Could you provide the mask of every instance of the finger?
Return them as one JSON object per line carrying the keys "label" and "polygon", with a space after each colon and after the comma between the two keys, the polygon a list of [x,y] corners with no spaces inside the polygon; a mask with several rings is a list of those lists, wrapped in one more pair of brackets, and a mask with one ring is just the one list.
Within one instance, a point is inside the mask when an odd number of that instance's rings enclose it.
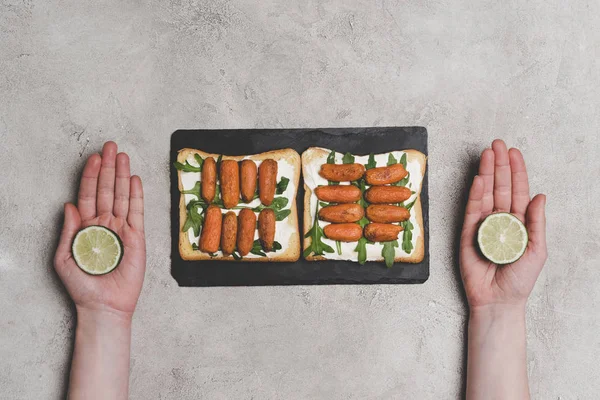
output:
{"label": "finger", "polygon": [[102,152],[102,161],[98,183],[97,206],[97,211],[98,215],[106,213],[112,213],[113,209],[115,184],[115,177],[116,161],[117,147],[116,143],[110,141],[105,143]]}
{"label": "finger", "polygon": [[460,250],[460,263],[462,278],[466,279],[474,273],[473,269],[465,268],[465,266],[472,265],[479,259],[475,245],[475,237],[478,225],[482,216],[482,210],[484,191],[484,184],[483,179],[479,176],[475,176],[473,183],[470,189],[469,198],[467,204],[463,226],[461,237]]}
{"label": "finger", "polygon": [[533,246],[533,251],[545,260],[547,255],[546,238],[546,218],[545,214],[546,196],[542,194],[539,194],[533,198],[528,207],[526,213],[526,224],[529,236],[530,246]]}
{"label": "finger", "polygon": [[64,223],[55,257],[55,268],[60,269],[71,256],[71,247],[75,235],[81,227],[81,217],[77,208],[72,203],[65,203],[64,208]]}
{"label": "finger", "polygon": [[484,186],[483,179],[479,176],[475,176],[473,183],[470,189],[468,202],[467,203],[461,238],[461,249],[472,247],[474,247],[474,236],[482,216],[482,204],[484,192]]}
{"label": "finger", "polygon": [[511,170],[508,152],[506,145],[502,140],[495,140],[492,144],[492,148],[494,151],[495,166],[494,179],[494,210],[501,211],[509,212],[511,208]]}
{"label": "finger", "polygon": [[98,177],[101,164],[101,157],[97,154],[92,154],[87,161],[83,171],[79,190],[77,207],[82,220],[88,220],[94,218],[96,215],[96,202]]}
{"label": "finger", "polygon": [[523,220],[530,200],[528,178],[524,159],[520,151],[514,147],[509,150],[510,167],[511,171],[512,193],[511,212],[519,217]]}
{"label": "finger", "polygon": [[119,153],[116,158],[116,175],[115,190],[113,211],[115,216],[125,219],[127,217],[129,206],[130,184],[130,163],[128,155],[125,153]]}
{"label": "finger", "polygon": [[489,214],[493,211],[494,203],[494,199],[493,195],[494,191],[494,152],[491,148],[487,148],[482,152],[479,169],[479,176],[483,179],[484,191],[482,201],[482,214],[485,216]]}
{"label": "finger", "polygon": [[144,227],[144,214],[143,193],[143,189],[141,180],[139,176],[133,175],[130,180],[130,197],[129,210],[127,220],[130,226],[138,230],[143,231]]}

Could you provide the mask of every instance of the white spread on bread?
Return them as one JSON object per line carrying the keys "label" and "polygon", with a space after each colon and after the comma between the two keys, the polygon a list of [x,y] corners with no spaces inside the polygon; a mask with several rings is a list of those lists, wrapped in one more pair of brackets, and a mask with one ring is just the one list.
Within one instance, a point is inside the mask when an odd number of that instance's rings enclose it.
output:
{"label": "white spread on bread", "polygon": [[[284,197],[288,199],[288,203],[285,209],[291,208],[292,204],[295,200],[296,189],[294,179],[295,174],[294,167],[284,159],[277,160],[278,166],[277,183],[283,176],[290,180],[286,189],[282,195],[276,194],[275,197]],[[284,250],[290,246],[289,242],[294,234],[298,235],[296,228],[290,224],[287,218],[282,221],[276,221],[275,240],[281,244]],[[181,182],[184,190],[189,190],[193,188],[197,181],[201,181],[201,172],[186,172],[180,171]],[[238,206],[252,208],[259,206],[261,203],[260,199],[255,199],[249,203],[243,203],[241,199]],[[195,236],[192,228],[188,229],[188,237],[191,244],[199,245],[199,236]],[[199,164],[196,161],[193,154],[189,154],[187,158],[188,163],[198,168]],[[196,196],[191,194],[185,194],[184,199],[186,207],[191,200],[196,199]],[[242,159],[249,159],[254,161],[258,167],[262,161],[258,160],[253,160],[252,156],[247,156]],[[260,256],[250,253],[243,258],[263,258]],[[223,209],[222,212],[232,211],[237,215],[241,211],[237,209],[230,210]],[[258,239],[258,230],[255,230],[254,240]],[[217,257],[224,256],[220,250],[216,254]],[[222,159],[229,159],[225,155]]]}
{"label": "white spread on bread", "polygon": [[[327,158],[331,150],[327,149],[323,149],[322,154],[314,154],[309,164],[303,164],[303,175],[304,183],[311,189],[312,193],[310,200],[310,220],[314,221],[315,213],[318,199],[314,193],[314,188],[321,185],[327,185],[328,181],[319,175],[319,171],[322,165],[327,163]],[[421,165],[416,161],[411,162],[409,158],[406,170],[410,173],[409,180],[406,186],[416,193],[403,203],[409,204],[420,194],[423,177],[421,171]],[[324,256],[328,259],[357,261],[359,255],[355,250],[358,242],[341,242],[341,255],[336,252],[332,253],[325,253]],[[382,260],[382,255],[383,243],[366,244],[367,254],[367,261],[378,261]],[[400,160],[404,152],[400,151],[395,151],[391,152],[378,154],[374,156],[377,167],[387,166],[388,158],[390,153],[393,155],[396,160]],[[411,215],[410,220],[414,227],[412,241],[414,248],[422,230],[414,213],[411,209]],[[363,156],[355,156],[355,163],[366,165],[368,162],[369,155]],[[336,250],[336,241],[323,237],[321,241]],[[411,255],[402,250],[401,245],[395,249],[397,256],[407,256]],[[336,153],[335,158],[335,164],[342,164],[343,153]],[[324,227],[329,222],[318,220],[319,226]],[[399,234],[398,242],[402,243],[402,233]],[[351,184],[348,182],[342,182],[341,185],[346,184]]]}

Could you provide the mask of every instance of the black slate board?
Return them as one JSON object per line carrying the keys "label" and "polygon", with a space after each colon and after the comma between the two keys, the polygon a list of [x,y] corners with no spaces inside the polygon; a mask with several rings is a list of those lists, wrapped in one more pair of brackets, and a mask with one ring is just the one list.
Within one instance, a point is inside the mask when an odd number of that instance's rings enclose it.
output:
{"label": "black slate board", "polygon": [[[207,152],[229,155],[246,155],[284,148],[293,148],[300,154],[311,146],[325,147],[343,153],[348,152],[359,155],[414,148],[427,155],[427,130],[423,127],[379,127],[371,128],[297,129],[223,130],[179,130],[173,133],[171,139],[170,169],[171,173],[171,214],[172,262],[171,273],[180,286],[252,286],[275,285],[356,284],[412,284],[425,282],[429,276],[429,229],[428,172],[424,177],[421,196],[423,210],[425,253],[424,260],[418,264],[405,264],[397,263],[389,270],[383,262],[368,262],[362,266],[357,263],[346,261],[306,261],[302,257],[295,263],[261,263],[218,261],[185,261],[181,259],[178,248],[179,226],[179,206],[180,194],[178,189],[177,172],[173,165],[179,150],[186,147],[200,149]],[[302,233],[304,189],[300,182],[297,198],[300,228]]]}

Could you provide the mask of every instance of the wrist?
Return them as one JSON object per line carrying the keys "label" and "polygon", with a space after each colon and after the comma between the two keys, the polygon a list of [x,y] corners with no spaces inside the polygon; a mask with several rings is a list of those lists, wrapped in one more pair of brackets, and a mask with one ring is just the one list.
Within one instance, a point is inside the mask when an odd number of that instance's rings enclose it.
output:
{"label": "wrist", "polygon": [[526,309],[525,307],[525,303],[498,303],[496,304],[492,304],[477,306],[470,306],[470,314],[469,312],[470,319],[478,319],[487,320],[525,318]]}
{"label": "wrist", "polygon": [[132,314],[112,309],[104,308],[89,308],[76,305],[77,315],[77,327],[86,326],[100,328],[108,328],[121,330],[126,329],[131,329]]}

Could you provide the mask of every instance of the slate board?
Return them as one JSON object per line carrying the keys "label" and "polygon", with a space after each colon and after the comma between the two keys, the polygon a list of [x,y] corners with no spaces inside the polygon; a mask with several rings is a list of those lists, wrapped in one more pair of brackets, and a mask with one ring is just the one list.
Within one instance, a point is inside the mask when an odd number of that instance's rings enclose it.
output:
{"label": "slate board", "polygon": [[[429,224],[428,171],[424,177],[421,195],[423,211],[425,255],[424,260],[418,264],[395,263],[389,270],[383,262],[368,262],[362,266],[354,262],[333,260],[308,262],[302,258],[293,263],[260,263],[224,261],[186,261],[181,259],[178,248],[179,226],[179,206],[180,194],[178,189],[177,172],[173,165],[179,150],[188,147],[202,150],[206,152],[229,155],[246,155],[284,148],[293,148],[300,154],[311,146],[323,147],[344,153],[348,152],[358,155],[387,152],[392,150],[415,149],[427,154],[427,130],[423,127],[375,127],[371,128],[223,130],[178,130],[171,135],[170,169],[171,173],[171,218],[172,260],[171,273],[180,286],[253,286],[276,285],[357,284],[412,284],[425,282],[429,276]],[[304,190],[301,178],[297,196],[300,229],[303,233],[302,224]]]}

